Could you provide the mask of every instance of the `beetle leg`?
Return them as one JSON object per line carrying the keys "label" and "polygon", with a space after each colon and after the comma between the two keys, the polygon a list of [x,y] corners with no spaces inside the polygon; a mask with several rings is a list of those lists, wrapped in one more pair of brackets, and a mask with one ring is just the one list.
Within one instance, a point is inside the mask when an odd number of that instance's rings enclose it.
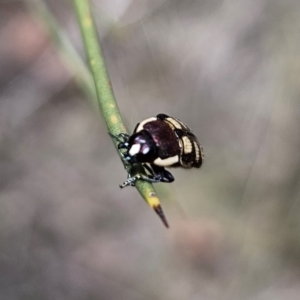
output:
{"label": "beetle leg", "polygon": [[136,179],[137,180],[142,180],[147,181],[152,183],[165,182],[172,182],[174,179],[172,175],[167,171],[163,168],[157,167],[157,170],[158,168],[160,172],[154,171],[153,166],[154,165],[143,164],[143,167],[151,174],[140,174],[140,173],[133,176],[131,176],[130,171],[128,171],[127,180],[120,185],[121,189],[127,186],[135,186]]}
{"label": "beetle leg", "polygon": [[155,177],[160,178],[160,181],[163,182],[171,183],[172,182],[175,180],[172,174],[164,168],[162,167],[157,166],[153,164],[151,164],[152,169]]}
{"label": "beetle leg", "polygon": [[109,132],[109,135],[119,142],[122,143],[127,143],[128,139],[129,139],[130,135],[126,133],[120,133],[116,135],[114,135]]}
{"label": "beetle leg", "polygon": [[[149,177],[157,181],[152,181],[155,182],[170,182],[174,181],[174,180],[173,176],[167,171],[163,168],[160,168],[156,166],[151,164],[152,165],[144,164],[145,169],[149,171],[151,175]],[[166,177],[164,173],[164,171],[169,174],[170,174],[173,179],[173,180],[165,180],[164,177]],[[166,176],[169,177],[170,179],[170,176]]]}
{"label": "beetle leg", "polygon": [[129,178],[120,185],[120,188],[123,188],[127,186],[135,186],[135,182],[138,180],[144,180],[149,182],[156,183],[161,181],[161,180],[160,176],[159,178],[149,175],[151,176],[144,175],[142,174],[137,174],[133,176],[130,176],[129,174]]}
{"label": "beetle leg", "polygon": [[150,172],[150,175],[138,174],[131,176],[128,172],[127,180],[123,182],[124,183],[120,185],[120,188],[123,188],[127,186],[135,186],[135,182],[138,180],[144,180],[153,183],[163,182],[170,183],[174,181],[174,178],[172,174],[166,170],[164,168],[153,165],[150,166],[146,164],[142,165],[146,168],[146,170]]}
{"label": "beetle leg", "polygon": [[165,182],[170,183],[174,181],[175,180],[172,174],[168,171],[164,169],[164,173],[163,180],[161,181]]}
{"label": "beetle leg", "polygon": [[118,149],[127,149],[129,145],[128,142],[119,142],[118,147]]}
{"label": "beetle leg", "polygon": [[138,179],[134,177],[136,176],[132,177],[128,174],[129,175],[127,180],[125,181],[120,185],[119,184],[120,188],[123,188],[127,186],[133,186],[135,185],[135,181]]}
{"label": "beetle leg", "polygon": [[130,136],[129,134],[125,133],[121,133],[119,134],[118,135],[118,136],[123,138],[125,140],[123,141],[128,141],[128,140]]}
{"label": "beetle leg", "polygon": [[[113,137],[118,143],[117,148],[118,150],[123,149],[128,149],[129,143],[128,144],[129,136],[127,133],[119,133],[118,135],[114,135],[110,133],[109,133],[111,137]],[[128,158],[123,154],[125,153],[120,152],[120,154],[122,158],[125,162],[128,162]]]}
{"label": "beetle leg", "polygon": [[151,166],[147,164],[143,164],[143,167],[153,176],[155,176],[155,172],[154,172],[152,167]]}

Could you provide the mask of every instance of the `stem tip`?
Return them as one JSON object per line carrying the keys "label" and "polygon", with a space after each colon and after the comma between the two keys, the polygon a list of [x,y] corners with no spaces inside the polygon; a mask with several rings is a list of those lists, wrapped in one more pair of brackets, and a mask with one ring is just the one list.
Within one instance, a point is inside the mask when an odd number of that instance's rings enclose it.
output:
{"label": "stem tip", "polygon": [[169,225],[166,218],[164,213],[162,209],[160,204],[159,204],[155,206],[153,206],[154,211],[158,214],[158,215],[162,221],[163,223],[166,227],[167,228],[169,228]]}

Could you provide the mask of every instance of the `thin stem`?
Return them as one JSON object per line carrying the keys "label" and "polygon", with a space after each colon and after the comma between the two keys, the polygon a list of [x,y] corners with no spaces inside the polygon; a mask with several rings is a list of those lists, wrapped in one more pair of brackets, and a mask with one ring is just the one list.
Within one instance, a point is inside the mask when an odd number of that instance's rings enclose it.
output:
{"label": "thin stem", "polygon": [[[98,38],[96,29],[91,12],[90,5],[88,0],[74,0],[74,3],[80,28],[88,60],[95,86],[98,102],[107,127],[110,134],[115,136],[121,133],[127,133],[127,131],[121,117],[114,95],[109,77],[106,68],[105,63]],[[167,221],[161,208],[160,202],[151,183],[141,180],[137,180],[135,186],[145,200],[155,211],[159,215],[166,227],[168,227]],[[134,172],[144,172],[142,165],[134,169]],[[127,170],[128,168],[122,158],[122,162]],[[115,147],[117,147],[118,141],[114,140]],[[121,158],[120,150],[118,152]]]}

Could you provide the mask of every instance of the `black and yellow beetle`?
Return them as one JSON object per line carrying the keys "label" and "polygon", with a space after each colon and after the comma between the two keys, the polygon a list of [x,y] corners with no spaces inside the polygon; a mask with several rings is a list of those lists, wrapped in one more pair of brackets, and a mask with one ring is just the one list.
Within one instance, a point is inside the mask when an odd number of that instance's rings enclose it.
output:
{"label": "black and yellow beetle", "polygon": [[141,163],[149,173],[148,175],[138,174],[132,176],[129,174],[127,180],[119,187],[124,187],[129,185],[133,186],[137,179],[146,180],[152,182],[174,182],[174,176],[164,168],[168,167],[199,168],[203,162],[204,157],[203,150],[196,137],[187,125],[177,119],[164,114],[158,114],[157,116],[148,118],[137,124],[132,136],[122,133],[115,137],[119,141],[118,149],[125,149],[123,156],[124,160],[130,165]]}

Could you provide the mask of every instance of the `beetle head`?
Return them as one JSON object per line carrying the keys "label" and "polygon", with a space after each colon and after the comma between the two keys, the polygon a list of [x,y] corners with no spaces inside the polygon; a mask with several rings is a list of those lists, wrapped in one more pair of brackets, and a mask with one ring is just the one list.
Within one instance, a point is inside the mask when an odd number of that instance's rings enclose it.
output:
{"label": "beetle head", "polygon": [[125,159],[132,163],[150,163],[154,161],[158,156],[158,151],[156,143],[148,132],[144,130],[142,130],[132,135],[129,140],[128,143],[129,144],[128,149],[127,156],[126,154]]}

